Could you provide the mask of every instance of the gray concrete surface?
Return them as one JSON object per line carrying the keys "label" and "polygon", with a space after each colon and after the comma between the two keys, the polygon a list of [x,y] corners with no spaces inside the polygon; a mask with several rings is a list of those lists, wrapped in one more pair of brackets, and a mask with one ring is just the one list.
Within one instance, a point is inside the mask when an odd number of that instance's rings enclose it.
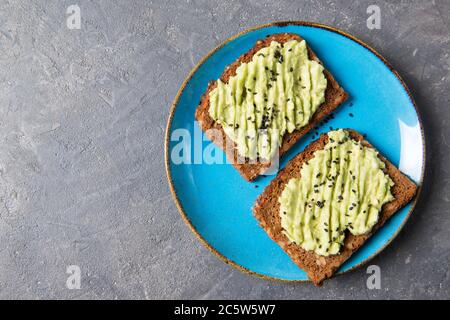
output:
{"label": "gray concrete surface", "polygon": [[[341,299],[450,298],[450,90],[450,18],[450,1],[282,1],[112,1],[108,0],[34,1],[0,0],[0,298],[52,299],[209,298]],[[290,19],[315,21],[342,28],[374,46],[399,70],[414,94],[423,117],[428,143],[428,170],[422,197],[410,221],[393,244],[373,261],[382,270],[382,289],[369,291],[365,285],[367,277],[365,268],[329,281],[320,289],[312,286],[269,282],[244,274],[221,262],[201,245],[183,223],[171,198],[163,165],[163,138],[170,104],[183,80],[199,58],[227,38],[248,27],[273,21]],[[81,7],[81,30],[71,30],[66,27],[66,7],[75,3]],[[366,25],[368,4],[377,4],[381,7],[382,23],[380,30],[369,30]],[[69,290],[66,286],[68,264],[81,267],[81,290]]]}

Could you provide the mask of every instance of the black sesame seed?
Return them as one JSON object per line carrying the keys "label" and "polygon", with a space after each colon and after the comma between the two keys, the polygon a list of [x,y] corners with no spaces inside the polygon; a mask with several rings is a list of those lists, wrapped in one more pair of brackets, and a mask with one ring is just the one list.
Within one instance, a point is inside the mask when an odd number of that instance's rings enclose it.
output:
{"label": "black sesame seed", "polygon": [[324,202],[326,201],[317,201],[316,204],[319,208],[323,208],[324,206]]}

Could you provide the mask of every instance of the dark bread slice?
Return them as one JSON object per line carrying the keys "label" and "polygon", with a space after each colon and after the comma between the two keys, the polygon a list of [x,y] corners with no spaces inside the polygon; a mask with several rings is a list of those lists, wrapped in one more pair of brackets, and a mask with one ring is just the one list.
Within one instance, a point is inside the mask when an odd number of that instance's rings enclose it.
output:
{"label": "dark bread slice", "polygon": [[[206,132],[207,137],[224,150],[229,160],[245,179],[252,181],[258,176],[262,174],[270,167],[271,163],[268,161],[250,163],[249,159],[243,159],[238,154],[235,143],[231,139],[227,137],[220,124],[216,123],[209,115],[209,94],[217,85],[217,81],[210,82],[206,91],[201,98],[200,103],[196,111],[195,116],[202,130]],[[327,87],[325,93],[325,101],[316,111],[308,124],[300,129],[284,135],[279,152],[279,157],[286,153],[289,149],[309,131],[328,115],[334,111],[341,103],[347,99],[348,95],[339,85],[330,73],[324,69],[324,74],[327,79]],[[261,49],[270,45],[273,40],[283,44],[288,41],[293,40],[302,41],[301,37],[295,34],[287,33],[270,35],[263,40],[258,40],[254,47],[225,69],[220,79],[225,83],[236,74],[236,70],[241,64],[250,62],[255,53]],[[308,46],[307,47],[309,59],[322,63]],[[211,133],[210,129],[218,130],[219,134]]]}
{"label": "dark bread slice", "polygon": [[[303,151],[290,160],[284,169],[279,172],[277,176],[266,188],[256,201],[253,210],[254,214],[261,226],[274,241],[278,243],[281,247],[291,258],[298,266],[306,271],[309,277],[316,285],[320,285],[324,280],[331,277],[334,273],[355,251],[359,249],[370,236],[380,227],[398,210],[409,202],[414,196],[418,187],[404,175],[397,168],[381,155],[377,155],[386,165],[385,171],[391,178],[395,184],[391,189],[391,191],[395,199],[383,206],[381,210],[378,223],[373,228],[369,234],[355,236],[347,231],[344,243],[339,254],[326,257],[318,255],[313,251],[307,251],[289,240],[282,232],[281,221],[279,214],[280,207],[278,199],[282,192],[286,183],[292,178],[300,178],[300,171],[303,164],[313,157],[315,151],[323,149],[328,141],[328,135],[322,134],[319,139],[313,142]],[[364,145],[373,148],[358,132],[346,128],[352,139],[359,141]]]}

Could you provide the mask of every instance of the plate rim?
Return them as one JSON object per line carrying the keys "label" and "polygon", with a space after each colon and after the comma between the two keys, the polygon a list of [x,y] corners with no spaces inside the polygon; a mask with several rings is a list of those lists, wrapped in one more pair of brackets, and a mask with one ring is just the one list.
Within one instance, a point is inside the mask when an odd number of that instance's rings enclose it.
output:
{"label": "plate rim", "polygon": [[184,80],[171,105],[166,126],[165,140],[164,145],[165,165],[165,169],[172,197],[181,216],[184,222],[195,235],[202,245],[224,262],[240,271],[262,279],[278,282],[293,283],[306,283],[312,281],[309,279],[303,280],[299,279],[293,280],[269,276],[256,272],[244,267],[222,254],[206,241],[193,225],[183,208],[174,186],[170,166],[169,155],[170,131],[174,114],[181,95],[184,91],[187,84],[205,61],[216,52],[225,46],[231,41],[241,36],[250,32],[272,26],[283,27],[291,25],[298,26],[304,26],[322,29],[336,33],[352,40],[368,50],[383,62],[399,81],[407,94],[416,112],[419,123],[423,148],[422,157],[421,175],[416,195],[404,220],[394,234],[385,244],[363,261],[340,273],[335,273],[333,277],[339,276],[350,272],[368,263],[390,245],[404,227],[409,220],[416,206],[421,194],[426,168],[426,142],[424,128],[421,116],[416,103],[408,87],[403,79],[393,66],[379,53],[368,44],[352,35],[338,28],[320,23],[301,20],[287,20],[283,21],[276,21],[251,27],[244,30],[228,38],[215,47],[202,57],[190,71],[188,75]]}

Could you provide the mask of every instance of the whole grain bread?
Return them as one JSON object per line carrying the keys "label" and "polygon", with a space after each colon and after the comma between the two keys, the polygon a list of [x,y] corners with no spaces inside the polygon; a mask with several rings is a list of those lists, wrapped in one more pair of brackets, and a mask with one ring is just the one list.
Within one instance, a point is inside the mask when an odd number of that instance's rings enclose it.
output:
{"label": "whole grain bread", "polygon": [[[297,265],[305,271],[314,284],[319,285],[326,279],[332,277],[336,270],[356,251],[363,245],[366,240],[398,210],[409,202],[414,196],[418,187],[380,154],[378,156],[386,165],[385,171],[395,183],[391,189],[394,199],[382,207],[378,222],[368,234],[356,236],[347,231],[344,243],[339,254],[326,257],[318,255],[313,251],[307,251],[289,240],[282,231],[281,220],[279,213],[280,205],[278,201],[286,183],[292,178],[301,178],[300,172],[303,164],[314,156],[314,151],[323,149],[328,141],[328,134],[322,134],[317,140],[313,142],[303,151],[290,160],[284,169],[280,171],[275,179],[266,187],[264,191],[257,199],[253,208],[254,214],[261,226],[274,241],[278,243]],[[352,139],[359,141],[365,146],[372,147],[358,132],[346,128]]]}
{"label": "whole grain bread", "polygon": [[[268,161],[255,162],[248,159],[243,159],[238,154],[235,143],[228,137],[223,130],[221,125],[214,121],[209,114],[209,94],[217,85],[217,81],[211,81],[206,91],[202,96],[198,107],[195,114],[195,117],[203,131],[205,131],[207,137],[225,151],[228,159],[244,178],[251,182],[258,176],[262,174],[270,167],[272,163]],[[325,93],[325,101],[321,104],[312,117],[307,125],[284,136],[280,146],[279,157],[286,153],[291,147],[315,126],[331,113],[343,102],[347,99],[348,95],[340,86],[328,71],[324,69],[324,74],[327,79],[327,87]],[[236,69],[243,63],[247,63],[251,61],[254,54],[263,48],[269,46],[272,41],[276,41],[282,44],[291,40],[301,41],[303,39],[296,34],[288,33],[281,33],[268,36],[263,40],[259,40],[250,50],[226,68],[220,78],[222,82],[227,83],[230,78],[236,74]],[[311,49],[307,47],[309,59],[322,63]],[[215,134],[216,130],[221,134]]]}

